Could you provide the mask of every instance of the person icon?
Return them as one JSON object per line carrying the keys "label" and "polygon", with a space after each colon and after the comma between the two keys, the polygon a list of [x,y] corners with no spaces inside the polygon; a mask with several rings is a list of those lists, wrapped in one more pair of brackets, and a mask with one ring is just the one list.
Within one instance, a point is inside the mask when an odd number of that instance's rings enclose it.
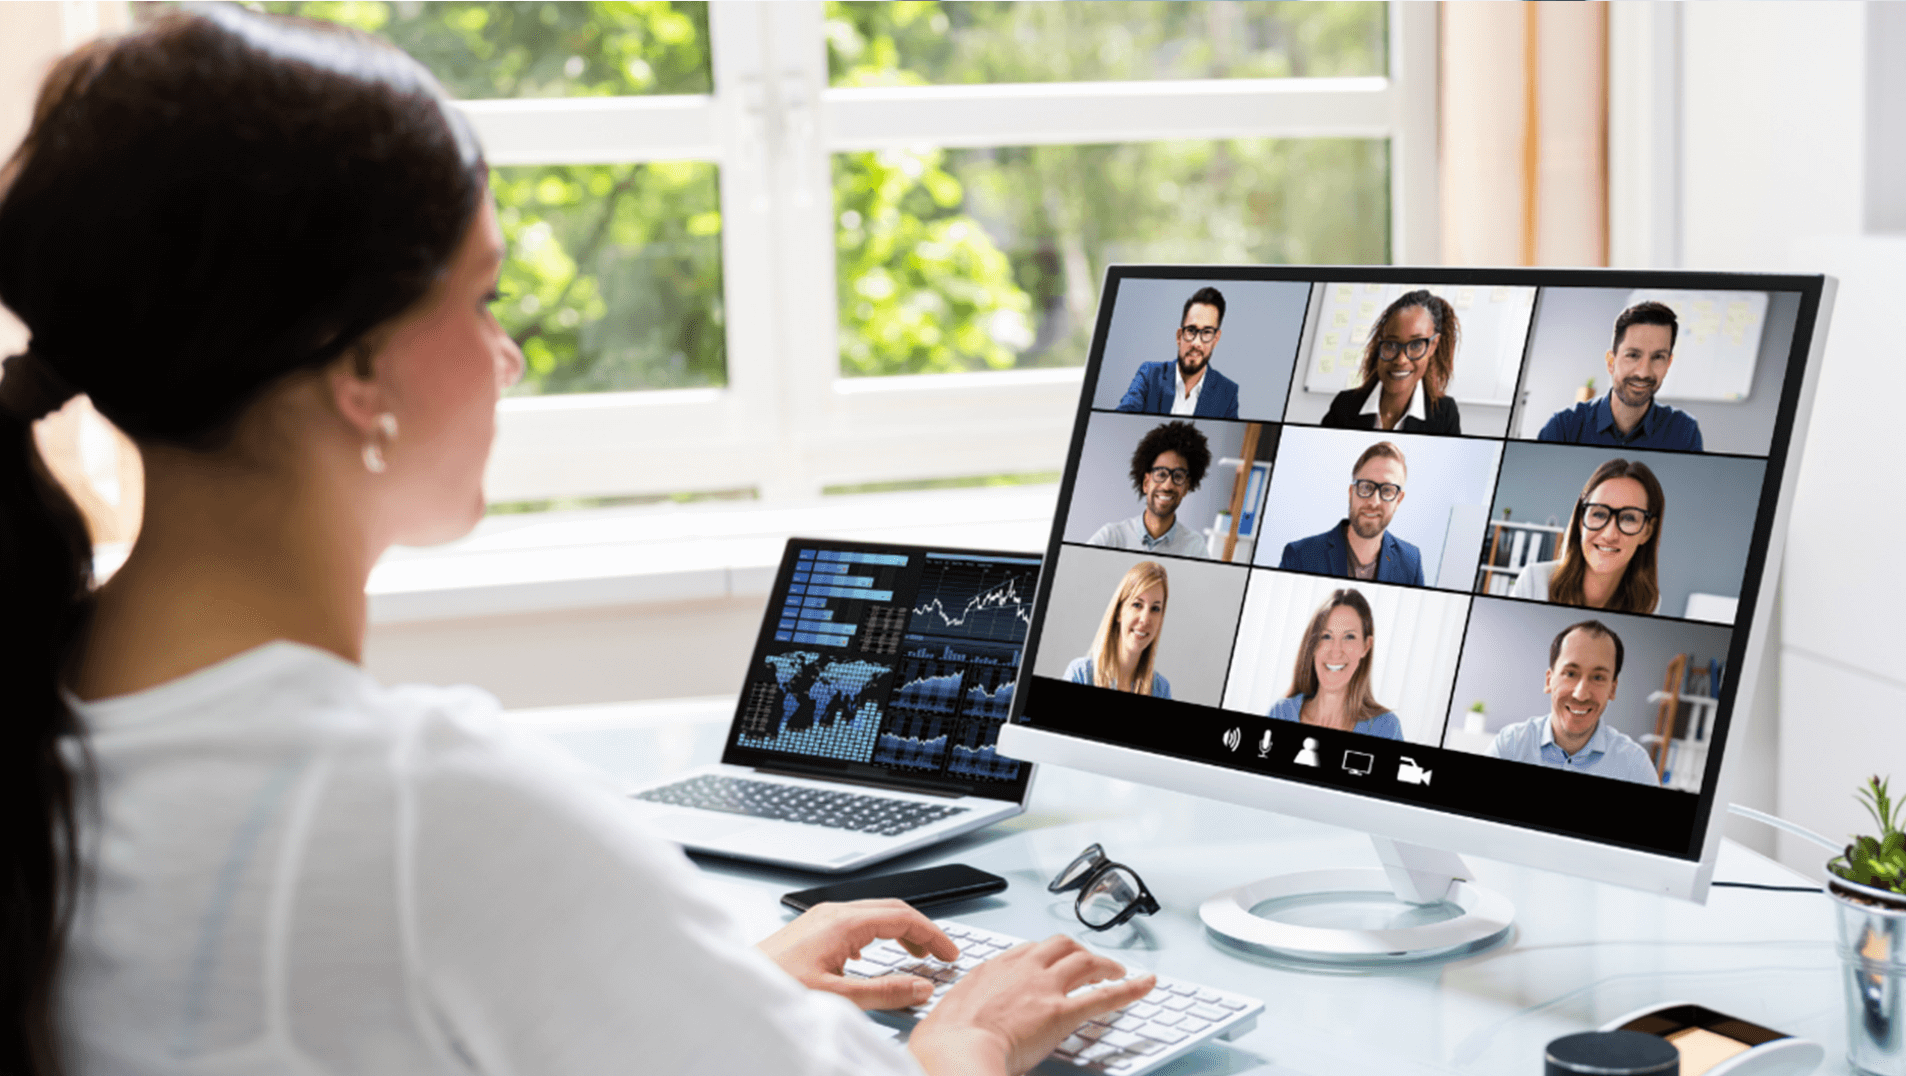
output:
{"label": "person icon", "polygon": [[1294,760],[1296,764],[1311,767],[1318,767],[1320,763],[1318,752],[1318,739],[1308,737],[1304,739],[1302,748]]}

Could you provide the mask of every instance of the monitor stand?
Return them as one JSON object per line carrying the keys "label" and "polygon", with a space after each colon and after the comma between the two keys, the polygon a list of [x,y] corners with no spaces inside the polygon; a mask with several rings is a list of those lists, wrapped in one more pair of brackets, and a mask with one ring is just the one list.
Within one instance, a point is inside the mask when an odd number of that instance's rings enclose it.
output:
{"label": "monitor stand", "polygon": [[1217,894],[1201,905],[1200,916],[1209,931],[1220,940],[1248,951],[1298,962],[1359,965],[1448,960],[1489,948],[1508,936],[1514,916],[1513,904],[1502,895],[1474,884],[1472,875],[1457,854],[1372,836],[1383,870],[1317,870],[1270,877]]}

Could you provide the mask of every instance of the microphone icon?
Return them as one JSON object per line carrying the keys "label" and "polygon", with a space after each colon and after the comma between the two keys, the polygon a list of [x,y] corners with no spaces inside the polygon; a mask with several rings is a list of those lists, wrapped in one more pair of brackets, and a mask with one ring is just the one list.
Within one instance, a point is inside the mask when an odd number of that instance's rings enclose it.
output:
{"label": "microphone icon", "polygon": [[1272,731],[1268,728],[1263,731],[1260,739],[1258,749],[1258,754],[1260,758],[1267,758],[1269,754],[1272,744]]}

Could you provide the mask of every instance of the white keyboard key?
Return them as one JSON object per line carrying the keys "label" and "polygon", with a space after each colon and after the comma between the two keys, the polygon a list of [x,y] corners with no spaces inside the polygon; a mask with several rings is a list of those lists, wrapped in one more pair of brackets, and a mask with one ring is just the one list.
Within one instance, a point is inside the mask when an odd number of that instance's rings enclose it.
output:
{"label": "white keyboard key", "polygon": [[1098,1061],[1103,1058],[1121,1053],[1120,1048],[1099,1041],[1078,1052],[1079,1060],[1089,1063]]}
{"label": "white keyboard key", "polygon": [[1111,1026],[1118,1031],[1135,1031],[1144,1026],[1146,1021],[1135,1016],[1127,1014],[1121,1016],[1113,1022]]}
{"label": "white keyboard key", "polygon": [[1185,1033],[1154,1025],[1148,1025],[1140,1030],[1139,1034],[1162,1043],[1173,1044],[1183,1041],[1188,1037]]}
{"label": "white keyboard key", "polygon": [[1123,1049],[1141,1040],[1139,1036],[1129,1031],[1123,1030],[1112,1030],[1100,1038],[1099,1043]]}
{"label": "white keyboard key", "polygon": [[1216,1002],[1220,1000],[1220,995],[1207,989],[1200,989],[1195,992],[1195,996],[1197,1000],[1208,1003]]}
{"label": "white keyboard key", "polygon": [[1222,1020],[1228,1015],[1225,1011],[1206,1005],[1195,1004],[1188,1010],[1190,1014],[1206,1020],[1215,1021]]}
{"label": "white keyboard key", "polygon": [[1189,1033],[1196,1033],[1212,1025],[1209,1021],[1188,1015],[1179,1019],[1176,1026],[1182,1031]]}
{"label": "white keyboard key", "polygon": [[1233,1011],[1240,1011],[1248,1007],[1246,1003],[1232,998],[1223,998],[1217,1003],[1224,1008]]}
{"label": "white keyboard key", "polygon": [[1090,1046],[1094,1040],[1083,1037],[1075,1033],[1061,1042],[1057,1048],[1060,1053],[1076,1054]]}
{"label": "white keyboard key", "polygon": [[1127,1010],[1131,1015],[1144,1019],[1149,1019],[1157,1015],[1160,1011],[1160,1006],[1141,1001],[1130,1006]]}
{"label": "white keyboard key", "polygon": [[1149,1022],[1155,1026],[1170,1027],[1180,1023],[1181,1015],[1175,1012],[1166,1011],[1157,1016],[1152,1017]]}
{"label": "white keyboard key", "polygon": [[1170,992],[1176,995],[1182,995],[1189,996],[1194,995],[1198,992],[1198,988],[1190,984],[1174,982],[1167,987]]}
{"label": "white keyboard key", "polygon": [[1187,997],[1172,996],[1160,1002],[1165,1009],[1182,1012],[1195,1003],[1191,998]]}

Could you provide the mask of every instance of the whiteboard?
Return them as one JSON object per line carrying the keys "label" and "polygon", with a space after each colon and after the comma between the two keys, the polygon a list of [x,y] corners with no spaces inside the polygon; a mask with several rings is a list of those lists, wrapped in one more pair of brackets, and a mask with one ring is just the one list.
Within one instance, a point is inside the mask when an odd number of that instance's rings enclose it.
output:
{"label": "whiteboard", "polygon": [[1749,397],[1756,367],[1769,303],[1767,292],[1732,291],[1703,291],[1636,289],[1629,294],[1627,307],[1651,299],[1673,308],[1679,323],[1672,366],[1657,394],[1662,399],[1740,401]]}
{"label": "whiteboard", "polygon": [[[1462,404],[1508,406],[1513,399],[1534,306],[1536,288],[1489,285],[1457,285],[1426,288],[1449,302],[1456,312],[1461,333],[1448,394]],[[1304,364],[1306,390],[1334,394],[1357,385],[1365,345],[1376,319],[1394,298],[1424,285],[1372,283],[1333,283],[1324,285],[1310,352]]]}

